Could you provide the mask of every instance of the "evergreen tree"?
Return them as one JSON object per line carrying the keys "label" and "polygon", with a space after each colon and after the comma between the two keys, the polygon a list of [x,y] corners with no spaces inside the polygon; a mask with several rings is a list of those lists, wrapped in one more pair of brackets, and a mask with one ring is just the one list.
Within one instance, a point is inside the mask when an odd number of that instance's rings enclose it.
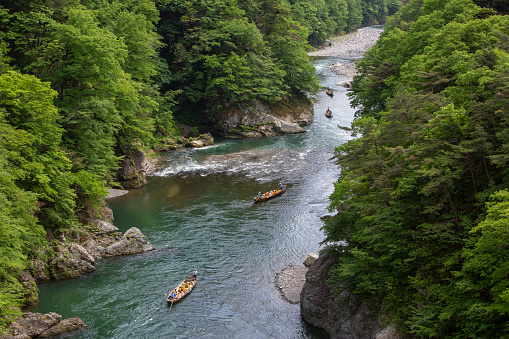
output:
{"label": "evergreen tree", "polygon": [[[494,248],[504,242],[502,217],[505,206],[507,183],[507,120],[508,18],[478,7],[472,1],[464,0],[434,1],[412,1],[400,12],[390,19],[380,40],[359,64],[361,74],[355,81],[351,102],[359,108],[350,130],[355,139],[336,149],[336,159],[343,169],[331,198],[331,209],[339,211],[337,215],[326,222],[324,229],[331,248],[341,251],[338,262],[331,272],[331,283],[339,290],[345,288],[383,308],[400,328],[419,337],[501,337],[507,334],[506,286],[499,275],[507,261],[503,246],[499,251]],[[345,241],[338,248],[337,241]]]}

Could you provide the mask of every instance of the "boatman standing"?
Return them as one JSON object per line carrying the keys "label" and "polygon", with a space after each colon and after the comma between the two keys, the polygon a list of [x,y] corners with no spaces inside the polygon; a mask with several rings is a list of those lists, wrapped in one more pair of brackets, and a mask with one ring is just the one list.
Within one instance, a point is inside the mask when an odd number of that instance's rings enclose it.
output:
{"label": "boatman standing", "polygon": [[197,272],[199,272],[195,269],[194,268],[193,275],[193,279],[196,280],[197,280]]}

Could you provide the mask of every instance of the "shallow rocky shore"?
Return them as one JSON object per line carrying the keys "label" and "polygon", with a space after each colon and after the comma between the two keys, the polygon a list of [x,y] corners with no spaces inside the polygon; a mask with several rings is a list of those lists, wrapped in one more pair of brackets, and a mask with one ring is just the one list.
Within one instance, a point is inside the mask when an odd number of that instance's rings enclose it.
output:
{"label": "shallow rocky shore", "polygon": [[307,272],[308,268],[299,266],[289,266],[284,269],[276,274],[275,282],[276,286],[279,290],[283,299],[293,304],[298,304],[300,301],[300,295],[306,279],[305,277]]}
{"label": "shallow rocky shore", "polygon": [[109,189],[108,190],[108,195],[104,198],[109,199],[121,196],[126,194],[130,192],[127,190],[119,189],[115,189],[111,188]]}
{"label": "shallow rocky shore", "polygon": [[298,304],[300,301],[300,296],[305,282],[308,269],[319,257],[319,256],[311,251],[303,261],[304,266],[291,265],[276,274],[275,281],[275,285],[279,290],[283,299],[293,304]]}
{"label": "shallow rocky shore", "polygon": [[365,52],[375,44],[383,30],[370,27],[359,28],[356,32],[350,33],[330,39],[326,43],[327,46],[308,53],[309,56],[337,56],[351,58],[359,58],[363,56]]}
{"label": "shallow rocky shore", "polygon": [[[359,58],[363,57],[364,53],[374,45],[382,32],[382,30],[377,28],[365,27],[366,28],[361,28],[355,32],[350,33],[331,39],[326,42],[328,46],[308,53],[309,56],[335,56],[349,58]],[[343,63],[337,62],[329,66],[330,70],[337,75],[346,77],[348,79],[337,84],[340,86],[350,87],[350,83],[354,76],[358,74],[354,62],[348,63]]]}

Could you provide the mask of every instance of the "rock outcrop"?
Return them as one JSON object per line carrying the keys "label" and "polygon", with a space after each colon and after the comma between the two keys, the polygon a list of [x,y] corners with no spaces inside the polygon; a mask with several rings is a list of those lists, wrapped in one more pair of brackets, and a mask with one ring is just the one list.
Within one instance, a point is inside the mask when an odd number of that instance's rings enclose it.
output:
{"label": "rock outcrop", "polygon": [[269,137],[284,134],[294,134],[306,132],[302,126],[310,124],[313,120],[314,116],[313,106],[309,100],[304,98],[299,100],[295,100],[291,102],[287,100],[272,106],[268,106],[256,101],[244,106],[230,109],[218,115],[216,124],[217,132],[222,136],[228,138],[242,138]]}
{"label": "rock outcrop", "polygon": [[[156,249],[148,241],[138,228],[132,227],[123,234],[112,224],[113,214],[109,207],[104,206],[98,210],[91,208],[85,208],[80,216],[82,222],[91,226],[88,234],[67,239],[63,236],[56,242],[51,252],[40,252],[37,259],[31,260],[29,273],[22,275],[22,283],[27,285],[52,279],[62,279],[78,277],[96,270],[94,266],[97,260],[108,257],[141,253]],[[47,258],[46,262],[43,258]]]}
{"label": "rock outcrop", "polygon": [[119,181],[124,188],[132,188],[139,187],[143,186],[146,182],[146,178],[147,174],[151,172],[154,168],[154,164],[146,157],[145,153],[140,150],[138,150],[131,154],[126,156],[123,161],[120,165],[121,170],[118,174]]}
{"label": "rock outcrop", "polygon": [[140,230],[135,227],[133,227],[126,231],[120,240],[112,244],[105,248],[104,255],[106,257],[125,255],[135,254],[150,251],[155,249],[147,240],[146,236],[142,234]]}
{"label": "rock outcrop", "polygon": [[200,134],[198,128],[186,125],[180,125],[179,127],[182,134],[180,137],[173,137],[169,136],[163,137],[160,141],[160,143],[154,146],[154,150],[162,152],[180,149],[186,147],[195,148],[199,148],[214,145],[215,143],[213,136],[209,132]]}
{"label": "rock outcrop", "polygon": [[364,303],[356,300],[355,296],[347,291],[343,291],[339,296],[335,296],[332,290],[327,284],[328,274],[330,269],[334,263],[334,257],[326,253],[322,253],[309,269],[306,274],[306,281],[303,287],[300,297],[300,304],[301,314],[304,320],[313,326],[324,329],[329,334],[331,338],[346,339],[403,339],[404,337],[399,334],[394,326],[381,326],[380,320],[382,315],[373,311]]}
{"label": "rock outcrop", "polygon": [[62,334],[71,331],[79,329],[86,326],[80,318],[71,318],[62,320],[61,316],[53,312],[45,314],[26,312],[22,316],[12,323],[8,334],[1,338],[13,339],[45,338]]}
{"label": "rock outcrop", "polygon": [[214,139],[210,133],[204,133],[206,134],[201,134],[198,138],[194,138],[190,137],[185,143],[185,147],[200,148],[202,147],[214,145]]}
{"label": "rock outcrop", "polygon": [[96,270],[93,264],[95,264],[95,259],[88,253],[86,249],[82,246],[73,242],[64,245],[50,261],[49,266],[51,278],[56,279],[62,279],[79,277],[79,276],[90,273]]}
{"label": "rock outcrop", "polygon": [[92,222],[93,227],[92,238],[83,243],[83,247],[91,257],[92,257],[96,260],[103,258],[123,255],[127,255],[141,253],[153,250],[155,249],[137,227],[133,227],[128,230],[122,235],[118,228],[108,221],[97,219]]}
{"label": "rock outcrop", "polygon": [[[19,279],[25,288],[27,299],[26,307],[35,303],[38,297],[35,283],[47,280],[73,278],[95,271],[94,265],[98,259],[107,257],[140,253],[156,249],[148,241],[138,228],[134,227],[122,234],[117,227],[112,224],[113,212],[106,206],[96,209],[89,206],[81,211],[80,220],[83,224],[91,226],[89,233],[85,235],[82,231],[72,234],[73,229],[67,238],[63,233],[58,238],[52,240],[53,246],[51,251],[40,250],[36,259],[31,259],[29,271],[23,272]],[[24,339],[29,338],[49,337],[78,329],[85,326],[82,320],[78,318],[63,319],[60,315],[53,313],[44,314],[28,312],[11,324],[8,338]],[[47,236],[53,236],[49,232]]]}
{"label": "rock outcrop", "polygon": [[312,252],[310,252],[306,257],[304,261],[303,260],[303,264],[307,267],[311,266],[318,258],[318,255]]}
{"label": "rock outcrop", "polygon": [[341,81],[337,83],[337,86],[339,86],[349,89],[352,87],[352,80],[344,80],[346,81]]}

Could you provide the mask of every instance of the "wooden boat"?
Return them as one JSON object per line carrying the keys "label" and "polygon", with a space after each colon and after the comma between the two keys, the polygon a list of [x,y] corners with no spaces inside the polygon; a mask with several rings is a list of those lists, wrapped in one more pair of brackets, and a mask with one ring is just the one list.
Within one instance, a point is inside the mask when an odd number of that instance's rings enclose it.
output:
{"label": "wooden boat", "polygon": [[333,90],[328,88],[326,90],[326,94],[332,97],[334,94],[333,95]]}
{"label": "wooden boat", "polygon": [[278,188],[265,193],[261,195],[261,197],[256,196],[254,199],[254,203],[259,202],[265,201],[280,195],[286,192],[286,185],[282,185],[282,188],[280,189]]}
{"label": "wooden boat", "polygon": [[[179,301],[184,297],[191,292],[195,285],[196,285],[197,279],[193,278],[193,274],[191,276],[183,281],[174,289],[169,293],[167,298],[167,302],[171,304],[175,303]],[[174,292],[176,296],[176,298],[172,298],[171,296],[172,292]]]}
{"label": "wooden boat", "polygon": [[332,118],[332,111],[329,109],[327,109],[325,115],[326,117],[331,118]]}

